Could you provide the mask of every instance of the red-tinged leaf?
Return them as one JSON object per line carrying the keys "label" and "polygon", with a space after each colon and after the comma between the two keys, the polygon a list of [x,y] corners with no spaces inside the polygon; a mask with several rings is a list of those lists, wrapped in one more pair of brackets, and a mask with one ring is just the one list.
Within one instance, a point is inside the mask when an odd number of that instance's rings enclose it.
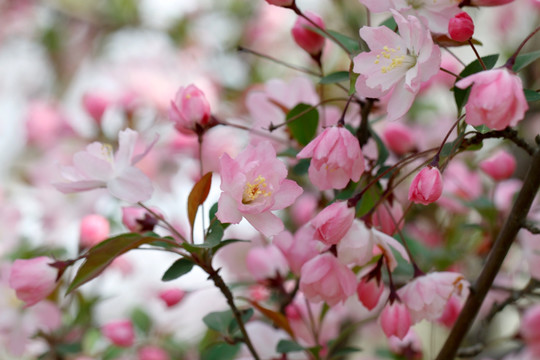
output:
{"label": "red-tinged leaf", "polygon": [[284,315],[280,313],[264,307],[260,305],[256,302],[251,300],[245,299],[255,308],[265,316],[269,319],[273,321],[276,326],[282,329],[288,333],[294,341],[296,339],[293,331],[287,319]]}
{"label": "red-tinged leaf", "polygon": [[188,200],[188,214],[189,222],[192,229],[198,208],[206,199],[209,193],[211,185],[212,172],[208,172],[195,184],[189,195]]}
{"label": "red-tinged leaf", "polygon": [[[459,42],[454,40],[450,38],[446,35],[437,34],[432,36],[435,43],[441,46],[450,47],[469,46],[469,44],[467,41],[463,42]],[[471,40],[474,45],[478,45],[480,46],[483,44],[478,40],[473,38]]]}
{"label": "red-tinged leaf", "polygon": [[138,234],[130,233],[120,235],[106,240],[91,248],[85,258],[85,260],[77,272],[67,291],[69,293],[101,274],[114,259],[123,254],[142,245],[160,241],[160,237],[153,237],[145,236]]}

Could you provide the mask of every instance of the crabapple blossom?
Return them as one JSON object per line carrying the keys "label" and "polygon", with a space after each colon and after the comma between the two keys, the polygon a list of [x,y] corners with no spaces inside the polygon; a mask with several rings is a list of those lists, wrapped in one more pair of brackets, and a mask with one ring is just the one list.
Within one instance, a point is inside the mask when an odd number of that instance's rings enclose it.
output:
{"label": "crabapple blossom", "polygon": [[211,117],[210,106],[204,94],[199,88],[192,84],[191,84],[186,87],[180,87],[177,92],[174,99],[171,102],[171,106],[169,110],[169,117],[175,124],[175,128],[180,132],[188,134],[199,133],[208,126]]}
{"label": "crabapple blossom", "polygon": [[515,170],[516,166],[516,161],[514,157],[510,154],[504,150],[500,150],[493,155],[487,159],[482,161],[480,165],[481,170],[487,174],[496,181],[505,180],[511,177]]}
{"label": "crabapple blossom", "polygon": [[371,221],[373,226],[384,233],[389,235],[393,235],[396,231],[396,227],[401,230],[403,228],[404,222],[400,221],[403,216],[403,210],[401,204],[396,200],[394,200],[391,205],[388,201],[383,202],[382,204],[378,206],[373,214]]}
{"label": "crabapple blossom", "polygon": [[276,245],[270,245],[265,247],[255,247],[251,248],[246,257],[246,264],[247,268],[253,277],[257,280],[262,280],[279,276],[283,278],[287,275],[289,269],[288,266],[287,261]]}
{"label": "crabapple blossom", "polygon": [[239,223],[243,217],[265,236],[273,236],[284,230],[283,221],[270,211],[280,210],[291,205],[304,190],[293,181],[286,179],[287,171],[285,164],[276,158],[276,153],[270,142],[263,142],[255,146],[250,145],[233,160],[227,153],[223,155],[220,160],[221,188],[222,192],[218,202],[218,210],[216,215],[221,222],[228,223]]}
{"label": "crabapple blossom", "polygon": [[403,155],[416,149],[416,140],[412,132],[408,127],[397,122],[392,123],[388,123],[383,131],[382,135],[385,143],[391,151],[397,155]]}
{"label": "crabapple blossom", "polygon": [[315,229],[314,239],[322,242],[327,245],[334,245],[338,243],[349,230],[353,222],[355,215],[355,211],[354,207],[349,207],[346,202],[335,202],[324,209],[314,218],[311,220],[311,224]]}
{"label": "crabapple blossom", "polygon": [[448,28],[448,32],[451,38],[456,41],[463,42],[471,39],[474,33],[474,24],[472,18],[465,12],[460,12],[453,17],[449,22]]}
{"label": "crabapple blossom", "polygon": [[[152,231],[158,220],[145,209],[141,207],[122,207],[122,222],[126,228],[133,232]],[[155,208],[151,208],[151,210],[158,214],[159,214],[159,210]]]}
{"label": "crabapple blossom", "polygon": [[357,138],[352,135],[346,128],[339,126],[334,126],[326,129],[308,144],[297,154],[297,158],[301,159],[306,158],[312,158],[308,171],[309,178],[313,184],[321,190],[336,189],[342,189],[346,187],[350,180],[355,182],[359,180],[364,170],[364,158]]}
{"label": "crabapple blossom", "polygon": [[129,320],[119,320],[106,323],[102,328],[102,334],[108,339],[115,345],[121,347],[129,347],[133,345],[135,338],[135,334],[132,322]]}
{"label": "crabapple blossom", "polygon": [[103,188],[107,188],[112,195],[122,200],[133,203],[148,200],[152,195],[153,187],[149,178],[139,169],[134,165],[144,157],[153,145],[152,143],[142,154],[134,156],[134,150],[138,136],[137,132],[128,128],[119,132],[119,149],[113,157],[111,145],[95,142],[88,145],[85,151],[77,152],[73,157],[73,166],[65,166],[61,168],[61,173],[67,181],[54,183],[55,188],[64,193],[71,193]]}
{"label": "crabapple blossom", "polygon": [[540,356],[540,305],[534,305],[526,310],[523,316],[521,324],[520,332],[530,352],[537,356]]}
{"label": "crabapple blossom", "polygon": [[[292,35],[295,42],[304,50],[312,56],[316,56],[321,53],[325,42],[325,38],[309,28],[315,25],[303,17],[299,16],[296,21],[292,29]],[[303,14],[321,28],[325,28],[324,22],[317,14],[307,11]]]}
{"label": "crabapple blossom", "polygon": [[144,346],[138,350],[138,360],[169,360],[170,358],[168,353],[164,350],[158,347],[154,346]]}
{"label": "crabapple blossom", "polygon": [[468,99],[465,106],[466,114],[465,121],[472,126],[484,125],[491,129],[497,130],[501,130],[509,126],[516,126],[518,122],[524,118],[525,112],[529,109],[524,93],[521,79],[515,74],[506,68],[497,68],[476,73],[456,82],[455,86],[459,88],[464,89],[472,85]]}
{"label": "crabapple blossom", "polygon": [[273,244],[277,246],[284,255],[288,262],[289,267],[294,274],[299,275],[302,267],[305,263],[320,253],[317,248],[317,242],[313,240],[315,235],[315,229],[309,224],[307,224],[297,230],[294,236],[288,231],[284,231],[276,235],[273,240]]}
{"label": "crabapple blossom", "polygon": [[413,180],[410,186],[408,196],[409,201],[419,204],[427,205],[438,200],[442,193],[443,187],[440,170],[436,167],[428,166],[420,171]]}
{"label": "crabapple blossom", "polygon": [[300,289],[303,293],[310,301],[315,302],[325,301],[330,307],[344,301],[354,293],[356,288],[356,278],[353,272],[346,266],[340,263],[336,257],[329,253],[319,255],[305,263],[301,270],[300,285]]}
{"label": "crabapple blossom", "polygon": [[364,26],[360,30],[360,36],[368,45],[371,51],[361,53],[354,58],[354,72],[359,74],[356,84],[356,89],[359,95],[370,98],[379,98],[391,92],[387,107],[387,120],[395,120],[406,114],[420,89],[421,83],[426,81],[438,73],[441,61],[441,54],[438,46],[434,45],[430,32],[424,28],[418,19],[412,16],[404,17],[396,11],[391,10],[399,30],[400,36],[385,26],[373,27]]}
{"label": "crabapple blossom", "polygon": [[85,110],[92,118],[97,124],[101,123],[103,116],[108,107],[114,104],[115,101],[110,95],[92,91],[84,94],[82,100],[83,107]]}
{"label": "crabapple blossom", "polygon": [[110,231],[110,226],[108,220],[104,217],[98,214],[92,214],[84,216],[82,220],[81,219],[79,235],[80,233],[80,245],[87,248],[91,247],[106,239],[109,235]]}
{"label": "crabapple blossom", "polygon": [[515,0],[471,0],[471,5],[474,6],[498,6],[507,4],[514,1]]}
{"label": "crabapple blossom", "polygon": [[382,282],[378,282],[376,278],[373,278],[369,280],[363,278],[358,284],[356,289],[359,301],[369,310],[373,310],[377,305],[384,290],[384,285]]}
{"label": "crabapple blossom", "polygon": [[445,308],[443,313],[437,321],[442,324],[449,328],[453,326],[459,315],[461,311],[463,304],[460,298],[456,295],[452,295],[448,301]]}
{"label": "crabapple blossom", "polygon": [[295,0],[266,0],[267,3],[271,5],[279,6],[284,7],[288,7],[292,5],[293,5]]}
{"label": "crabapple blossom", "polygon": [[169,289],[165,289],[159,292],[158,297],[165,303],[167,307],[171,307],[179,303],[184,298],[186,293],[182,290],[178,288],[171,288]]}
{"label": "crabapple blossom", "polygon": [[387,304],[382,311],[379,317],[379,323],[383,331],[388,338],[395,336],[400,339],[403,339],[407,334],[412,324],[411,316],[407,307],[402,303],[398,301],[395,301],[391,304]]}
{"label": "crabapple blossom", "polygon": [[49,265],[55,261],[48,257],[42,256],[37,258],[27,259],[19,259],[15,260],[11,268],[9,279],[9,286],[15,290],[17,298],[25,302],[25,307],[31,306],[44,299],[53,292],[56,287],[56,279],[58,275],[58,270]]}
{"label": "crabapple blossom", "polygon": [[416,323],[424,319],[430,321],[434,321],[440,318],[443,314],[447,304],[452,295],[463,296],[468,289],[468,283],[461,274],[452,272],[434,272],[416,278],[403,287],[398,290],[398,294],[405,305],[409,309],[412,321]]}

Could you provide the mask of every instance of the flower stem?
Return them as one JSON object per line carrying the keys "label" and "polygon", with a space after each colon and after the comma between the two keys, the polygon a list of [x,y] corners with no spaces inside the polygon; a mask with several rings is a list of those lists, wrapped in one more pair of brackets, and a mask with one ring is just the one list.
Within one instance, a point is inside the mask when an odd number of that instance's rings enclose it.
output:
{"label": "flower stem", "polygon": [[510,70],[512,70],[513,67],[515,63],[515,61],[520,52],[526,43],[539,31],[540,31],[540,26],[539,26],[525,38],[511,57],[509,58],[504,66]]}
{"label": "flower stem", "polygon": [[469,38],[468,42],[473,50],[483,69],[483,70],[487,70],[487,69],[482,59],[476,49],[472,41]]}

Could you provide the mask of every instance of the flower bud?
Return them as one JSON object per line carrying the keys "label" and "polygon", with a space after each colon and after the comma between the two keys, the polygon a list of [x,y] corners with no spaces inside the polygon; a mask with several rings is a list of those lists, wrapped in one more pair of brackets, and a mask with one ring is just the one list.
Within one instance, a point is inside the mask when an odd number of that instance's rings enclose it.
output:
{"label": "flower bud", "polygon": [[355,214],[355,210],[354,207],[348,207],[347,202],[335,202],[324,209],[314,218],[312,219],[311,223],[315,230],[314,239],[322,242],[327,245],[334,245],[339,243],[339,242],[349,230],[353,222]]}
{"label": "flower bud", "polygon": [[169,354],[164,350],[158,347],[154,346],[144,346],[138,350],[138,360],[169,360],[170,358]]}
{"label": "flower bud", "polygon": [[104,336],[108,339],[115,345],[121,347],[129,347],[133,345],[135,339],[135,335],[133,326],[131,320],[121,320],[117,321],[113,321],[106,324],[101,329]]}
{"label": "flower bud", "polygon": [[198,133],[206,128],[210,120],[210,106],[203,92],[198,88],[192,84],[186,87],[180,87],[173,101],[171,101],[171,107],[169,110],[169,117],[175,124],[175,128],[180,132],[188,134]]}
{"label": "flower bud", "polygon": [[464,42],[472,38],[474,31],[474,24],[472,18],[465,12],[460,12],[451,19],[450,19],[448,27],[448,31],[451,39],[456,40],[454,41]]}
{"label": "flower bud", "polygon": [[[154,228],[158,221],[155,217],[148,213],[146,209],[139,207],[122,207],[122,222],[126,228],[133,232],[138,232],[153,231]],[[154,208],[150,209],[159,214],[158,210]]]}
{"label": "flower bud", "polygon": [[85,248],[89,248],[101,242],[107,238],[110,232],[110,226],[108,220],[104,217],[100,215],[96,214],[86,215],[81,221],[80,228],[80,243],[81,247]]}
{"label": "flower bud", "polygon": [[436,167],[428,166],[420,171],[413,180],[409,189],[408,197],[409,201],[413,201],[414,203],[427,205],[439,199],[442,193],[443,185],[440,170]]}
{"label": "flower bud", "polygon": [[491,177],[496,181],[505,180],[511,177],[515,170],[516,166],[516,161],[514,157],[506,151],[500,150],[489,158],[481,162],[480,165],[481,170]]}
{"label": "flower bud", "polygon": [[395,336],[402,340],[407,334],[411,325],[411,318],[409,311],[405,305],[398,301],[395,301],[394,303],[385,307],[381,313],[379,319],[380,325],[383,331],[388,338]]}
{"label": "flower bud", "polygon": [[375,277],[367,281],[363,279],[358,283],[357,288],[357,294],[360,302],[369,310],[373,310],[377,305],[384,289],[384,285],[382,282],[378,283]]}
{"label": "flower bud", "polygon": [[9,277],[9,286],[16,291],[16,296],[21,300],[26,302],[25,308],[31,306],[44,299],[53,292],[56,286],[56,279],[58,274],[57,270],[49,265],[54,261],[47,257],[44,256],[26,260],[18,259],[13,263]]}
{"label": "flower bud", "polygon": [[160,291],[159,294],[160,299],[164,301],[167,307],[171,307],[177,304],[183,299],[185,295],[184,291],[178,288],[170,288],[172,289],[168,289]]}
{"label": "flower bud", "polygon": [[[316,26],[304,18],[299,16],[292,29],[292,34],[295,41],[298,45],[312,56],[316,56],[321,53],[326,39],[309,28]],[[324,29],[324,24],[321,18],[317,15],[311,12],[305,12],[305,15],[320,27]]]}
{"label": "flower bud", "polygon": [[506,4],[515,1],[513,0],[471,0],[471,6],[498,6]]}
{"label": "flower bud", "polygon": [[267,3],[271,5],[279,6],[284,7],[289,7],[294,4],[294,0],[266,0]]}
{"label": "flower bud", "polygon": [[101,123],[103,115],[107,109],[114,101],[108,96],[104,95],[97,92],[87,92],[82,99],[82,104],[84,109],[92,118],[97,124]]}
{"label": "flower bud", "polygon": [[393,123],[389,123],[385,128],[382,134],[386,144],[391,151],[397,155],[403,155],[412,151],[416,149],[416,142],[412,133],[409,128],[399,123],[395,122]]}

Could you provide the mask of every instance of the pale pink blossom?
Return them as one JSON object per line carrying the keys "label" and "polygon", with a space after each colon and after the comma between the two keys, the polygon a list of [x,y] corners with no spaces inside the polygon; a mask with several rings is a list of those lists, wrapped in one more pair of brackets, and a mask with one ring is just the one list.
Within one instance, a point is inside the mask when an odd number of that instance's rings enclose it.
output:
{"label": "pale pink blossom", "polygon": [[128,347],[132,346],[135,340],[135,334],[132,322],[129,320],[118,320],[106,323],[101,329],[103,335],[115,345],[121,347]]}
{"label": "pale pink blossom", "polygon": [[73,132],[65,117],[58,106],[53,103],[45,101],[35,101],[29,104],[26,116],[26,131],[27,139],[30,144],[37,145],[43,148],[48,148],[56,145],[59,139]]}
{"label": "pale pink blossom", "polygon": [[348,299],[355,292],[356,286],[356,278],[353,272],[346,266],[340,263],[334,255],[326,253],[316,257],[305,263],[301,270],[300,285],[300,289],[306,297],[308,299],[313,302],[318,302],[325,301],[329,306],[333,306]]}
{"label": "pale pink blossom", "polygon": [[[445,168],[443,183],[443,198],[449,199],[448,196],[468,201],[474,200],[480,196],[482,192],[482,185],[480,176],[478,171],[472,171],[461,161],[454,160]],[[460,207],[464,207],[459,203],[455,202],[452,206],[459,212]]]}
{"label": "pale pink blossom", "polygon": [[524,314],[522,320],[521,325],[520,332],[526,344],[529,351],[536,356],[540,356],[540,305],[534,305],[527,309]]}
{"label": "pale pink blossom", "polygon": [[386,201],[379,205],[374,212],[371,220],[374,227],[382,232],[391,236],[396,232],[396,225],[400,222],[398,228],[400,231],[403,227],[404,221],[399,222],[403,216],[403,209],[401,204],[396,200],[394,200],[391,205]]}
{"label": "pale pink blossom", "polygon": [[77,152],[73,158],[73,166],[62,166],[61,173],[68,182],[58,182],[53,185],[63,193],[71,193],[103,188],[107,188],[112,195],[122,200],[133,203],[147,200],[151,197],[153,190],[152,182],[141,170],[134,166],[138,162],[145,156],[153,144],[142,153],[134,156],[134,150],[138,135],[135,130],[127,129],[119,132],[119,145],[118,150],[114,156],[110,145],[97,142],[88,145],[85,151]]}
{"label": "pale pink blossom", "polygon": [[448,301],[445,308],[443,313],[437,321],[444,325],[448,328],[452,328],[460,313],[463,306],[463,299],[453,294]]}
{"label": "pale pink blossom", "polygon": [[180,302],[182,301],[186,294],[182,289],[176,288],[168,288],[170,289],[165,289],[159,292],[158,297],[165,303],[167,307],[172,307],[176,305]]}
{"label": "pale pink blossom", "polygon": [[468,99],[465,106],[466,114],[465,121],[472,126],[484,125],[495,130],[501,130],[509,126],[516,126],[520,120],[524,119],[525,113],[528,109],[528,105],[524,95],[522,81],[518,76],[506,68],[497,68],[476,73],[456,82],[455,86],[459,88],[464,89],[472,85]]}
{"label": "pale pink blossom", "polygon": [[104,217],[98,214],[90,214],[82,218],[79,229],[79,242],[82,247],[88,248],[93,246],[101,242],[106,239],[109,235],[110,231],[110,226],[108,220]]}
{"label": "pale pink blossom", "polygon": [[497,209],[505,212],[509,212],[511,208],[516,194],[521,190],[523,183],[520,179],[510,179],[509,180],[503,181],[497,184],[494,195],[494,203]]}
{"label": "pale pink blossom", "polygon": [[321,211],[316,217],[311,220],[311,224],[315,229],[314,239],[322,242],[327,245],[337,245],[339,242],[349,230],[353,222],[355,215],[355,207],[349,207],[345,201],[340,201],[331,204]]}
{"label": "pale pink blossom", "polygon": [[292,219],[296,225],[301,226],[307,223],[314,217],[317,210],[318,204],[318,200],[316,196],[312,193],[306,193],[308,192],[302,194],[292,206],[290,210]]}
{"label": "pale pink blossom", "polygon": [[27,259],[16,259],[12,266],[9,277],[9,286],[14,289],[18,298],[26,303],[25,307],[31,306],[44,299],[53,292],[56,287],[56,279],[58,275],[58,270],[49,265],[55,262],[48,257],[42,256],[37,258]]}
{"label": "pale pink blossom", "polygon": [[452,295],[463,296],[468,290],[468,283],[461,274],[452,272],[433,272],[416,278],[403,287],[398,290],[398,294],[403,302],[410,311],[412,321],[416,323],[424,319],[430,321],[434,321],[438,319],[442,316],[448,302]]}
{"label": "pale pink blossom", "polygon": [[437,167],[428,166],[421,170],[414,178],[410,186],[408,196],[409,201],[419,204],[427,205],[438,200],[442,193],[443,185],[441,174]]}
{"label": "pale pink blossom", "polygon": [[391,304],[387,304],[382,311],[379,317],[379,323],[383,331],[388,338],[395,336],[400,339],[404,339],[412,325],[411,316],[407,307],[402,303],[398,301],[395,301]]}
{"label": "pale pink blossom", "polygon": [[450,19],[448,27],[448,31],[450,38],[456,41],[463,42],[471,39],[474,33],[474,23],[471,17],[465,12],[460,12]]}
{"label": "pale pink blossom", "polygon": [[448,23],[453,16],[460,12],[458,5],[460,1],[452,0],[438,0],[436,1],[430,0],[360,0],[369,10],[375,13],[386,11],[393,9],[405,16],[409,15],[419,18],[422,23],[429,28],[431,32],[445,34],[448,29]]}
{"label": "pale pink blossom", "polygon": [[305,263],[319,254],[317,247],[317,243],[314,239],[315,229],[309,224],[307,224],[297,230],[294,236],[288,231],[284,231],[275,236],[272,243],[277,246],[284,255],[292,272],[299,276],[302,267]]}
{"label": "pale pink blossom", "polygon": [[312,158],[308,171],[311,182],[321,190],[336,189],[342,189],[346,187],[350,180],[357,182],[359,180],[364,170],[364,158],[357,138],[352,135],[345,127],[335,126],[326,129],[307,145],[297,154],[297,158]]}
{"label": "pale pink blossom", "polygon": [[403,155],[412,151],[416,149],[417,143],[413,133],[410,128],[398,122],[394,122],[392,123],[388,123],[383,131],[382,135],[386,145],[391,151],[397,155]]}
{"label": "pale pink blossom", "polygon": [[359,74],[356,84],[356,89],[359,95],[370,98],[379,98],[391,92],[387,107],[387,120],[394,120],[404,116],[411,106],[422,83],[438,73],[441,61],[441,55],[438,46],[434,45],[430,32],[424,28],[418,19],[412,16],[404,17],[397,12],[391,11],[399,29],[399,35],[385,26],[373,27],[364,26],[360,30],[360,36],[368,45],[371,51],[361,53],[354,58],[354,66],[353,71]]}
{"label": "pale pink blossom", "polygon": [[384,284],[381,280],[379,283],[375,277],[369,280],[363,278],[358,284],[356,289],[358,298],[364,307],[371,311],[376,307],[379,301],[384,290]]}
{"label": "pale pink blossom", "polygon": [[249,297],[252,300],[257,302],[261,302],[265,301],[269,299],[271,294],[270,290],[265,286],[261,284],[257,283],[249,287],[248,291]]}
{"label": "pale pink blossom", "polygon": [[514,157],[510,154],[503,150],[498,151],[487,159],[482,161],[480,165],[481,170],[483,171],[496,181],[505,180],[511,177],[514,172],[516,168],[516,161]]}
{"label": "pale pink blossom", "polygon": [[406,335],[401,339],[395,336],[389,337],[389,347],[392,352],[408,359],[422,359],[422,344],[421,340],[419,336],[413,328],[410,328]]}
{"label": "pale pink blossom", "polygon": [[289,268],[286,259],[277,246],[273,245],[263,246],[251,248],[246,257],[246,264],[247,268],[253,277],[257,280],[261,280],[279,277],[283,278],[287,275]]}
{"label": "pale pink blossom", "polygon": [[221,188],[222,192],[218,202],[218,209],[217,216],[220,221],[226,223],[239,223],[243,217],[265,236],[273,236],[284,230],[283,221],[271,212],[280,210],[291,205],[302,192],[302,188],[294,181],[286,179],[287,171],[285,164],[276,158],[276,153],[270,142],[263,142],[256,146],[250,145],[234,159],[224,153],[220,160]]}
{"label": "pale pink blossom", "polygon": [[82,100],[82,104],[84,109],[97,124],[101,123],[103,116],[108,107],[116,103],[116,99],[109,94],[101,92],[93,91],[89,91],[84,94]]}
{"label": "pale pink blossom", "polygon": [[152,346],[148,345],[143,347],[138,350],[138,360],[169,360],[170,358],[168,353],[163,349],[156,346]]}
{"label": "pale pink blossom", "polygon": [[[300,47],[311,55],[316,56],[321,53],[325,42],[325,38],[309,28],[316,27],[303,17],[299,16],[298,17],[292,29],[292,35],[294,40]],[[317,14],[307,11],[303,14],[310,19],[321,28],[325,28],[324,22]]]}
{"label": "pale pink blossom", "polygon": [[186,134],[193,133],[200,134],[209,124],[211,115],[210,110],[210,106],[204,94],[199,88],[192,84],[191,84],[186,87],[180,87],[177,92],[174,99],[171,102],[171,106],[169,110],[169,117],[175,124],[175,128],[179,131]]}

